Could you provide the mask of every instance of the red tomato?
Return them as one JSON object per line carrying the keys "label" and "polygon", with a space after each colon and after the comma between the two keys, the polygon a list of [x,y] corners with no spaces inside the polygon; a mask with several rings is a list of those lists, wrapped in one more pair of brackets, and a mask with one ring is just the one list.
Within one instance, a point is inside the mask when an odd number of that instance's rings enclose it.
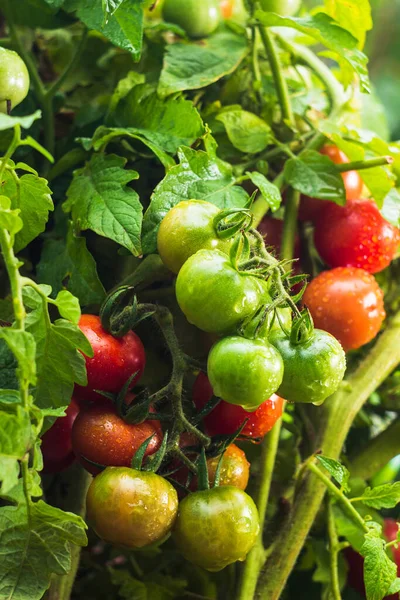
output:
{"label": "red tomato", "polygon": [[66,410],[66,416],[58,418],[54,423],[50,429],[46,431],[42,437],[41,452],[42,450],[44,466],[43,471],[46,473],[55,473],[64,470],[74,462],[75,458],[72,447],[71,433],[74,422],[79,412],[79,406],[73,398],[70,404]]}
{"label": "red tomato", "polygon": [[[276,255],[279,256],[280,252],[283,232],[283,220],[277,219],[267,216],[261,222],[258,227],[259,232],[264,236],[267,247],[272,246],[275,250]],[[300,238],[296,234],[294,252],[294,258],[300,258]]]}
{"label": "red tomato", "polygon": [[332,203],[327,203],[321,211],[317,220],[314,235],[315,245],[322,259],[331,267],[350,266],[362,268],[371,273],[379,272],[388,266],[393,259],[398,249],[400,241],[400,231],[383,218],[375,203],[369,200],[355,200],[343,207]]}
{"label": "red tomato", "polygon": [[147,449],[145,456],[152,454],[157,451],[161,444],[162,438],[162,430],[159,422],[154,420],[147,420],[140,424],[129,424],[117,415],[115,408],[111,402],[104,398],[81,410],[74,424],[72,431],[72,444],[73,450],[79,461],[89,472],[96,474],[101,470],[86,460],[105,466],[130,466],[132,458],[142,443],[152,435],[154,436]]}
{"label": "red tomato", "polygon": [[220,8],[223,19],[229,19],[232,17],[233,13],[233,0],[220,0]]}
{"label": "red tomato", "polygon": [[373,339],[379,331],[385,316],[383,300],[383,293],[372,275],[361,269],[350,267],[341,267],[320,273],[308,286],[303,297],[303,302],[309,309],[314,321],[315,327],[329,332],[339,340],[345,350],[357,349]]}
{"label": "red tomato", "polygon": [[[254,412],[248,412],[240,406],[230,404],[221,400],[214,410],[205,417],[204,422],[206,432],[211,436],[234,433],[247,418],[248,420],[242,432],[242,436],[249,437],[255,439],[263,438],[272,428],[278,419],[282,416],[283,408],[283,399],[274,394],[269,398]],[[198,410],[201,410],[213,396],[213,390],[206,374],[201,372],[198,376],[194,384],[193,391],[193,400]]]}
{"label": "red tomato", "polygon": [[[321,209],[325,206],[326,202],[306,196],[302,196],[301,199],[299,211],[299,219],[302,221],[310,221],[314,222],[318,217]],[[342,173],[346,194],[346,200],[354,200],[360,198],[363,188],[363,183],[361,178],[357,171],[350,171]],[[340,149],[333,145],[325,145],[320,151],[320,153],[328,157],[336,164],[348,163],[349,161],[345,154]]]}
{"label": "red tomato", "polygon": [[116,338],[102,329],[100,318],[94,315],[82,315],[78,325],[93,347],[94,353],[93,358],[85,357],[87,371],[88,383],[87,387],[75,386],[74,394],[78,399],[90,401],[101,399],[101,395],[97,394],[94,390],[99,390],[117,394],[132,374],[137,373],[131,384],[132,388],[143,373],[145,365],[145,352],[142,342],[136,334],[131,331],[121,338]]}

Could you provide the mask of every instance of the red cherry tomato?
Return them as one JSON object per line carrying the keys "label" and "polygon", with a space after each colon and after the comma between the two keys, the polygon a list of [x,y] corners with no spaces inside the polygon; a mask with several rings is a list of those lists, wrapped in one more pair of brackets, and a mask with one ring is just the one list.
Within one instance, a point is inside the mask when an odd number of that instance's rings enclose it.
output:
{"label": "red cherry tomato", "polygon": [[350,266],[362,268],[371,273],[379,272],[388,266],[393,259],[398,249],[400,242],[400,231],[384,219],[373,201],[365,200],[355,200],[343,207],[332,203],[327,203],[320,212],[316,224],[314,238],[316,247],[323,260],[331,267]]}
{"label": "red cherry tomato", "polygon": [[303,304],[309,308],[314,321],[315,327],[329,332],[339,340],[345,350],[357,349],[373,339],[379,331],[385,316],[383,300],[383,293],[372,275],[361,269],[350,267],[340,267],[319,274],[308,286],[303,297]]}
{"label": "red cherry tomato", "polygon": [[[309,221],[314,222],[318,217],[321,209],[325,206],[326,202],[306,196],[302,196],[301,199],[299,211],[299,219],[302,221]],[[357,171],[349,171],[342,174],[344,184],[346,193],[346,200],[352,200],[359,199],[363,189],[363,183],[361,178]],[[345,154],[340,149],[333,145],[325,145],[320,151],[320,153],[328,157],[336,164],[348,163],[349,161]]]}
{"label": "red cherry tomato", "polygon": [[143,442],[153,435],[152,439],[146,451],[145,457],[157,451],[161,444],[162,438],[162,430],[159,422],[155,420],[147,420],[140,424],[129,424],[117,415],[115,408],[111,402],[104,398],[81,410],[74,424],[72,431],[72,444],[73,450],[79,461],[89,472],[96,474],[101,470],[91,463],[107,466],[130,466],[132,458]]}
{"label": "red cherry tomato", "polygon": [[233,0],[220,0],[220,8],[223,19],[229,19],[232,17],[233,13]]}
{"label": "red cherry tomato", "polygon": [[134,332],[130,331],[121,338],[116,338],[102,329],[100,318],[94,315],[82,315],[78,325],[93,347],[94,353],[93,358],[85,357],[87,371],[88,383],[87,387],[75,386],[74,395],[79,399],[89,401],[102,399],[101,395],[97,394],[94,390],[99,390],[117,394],[129,378],[136,372],[138,372],[131,384],[132,388],[143,373],[145,365],[145,352],[142,342]]}
{"label": "red cherry tomato", "polygon": [[[256,440],[265,436],[272,428],[278,419],[282,416],[284,400],[275,394],[269,398],[254,412],[248,412],[240,406],[230,404],[221,400],[214,410],[205,417],[204,422],[206,432],[210,435],[232,434],[237,430],[246,419],[248,419],[241,435],[247,438],[249,437]],[[201,410],[213,396],[213,390],[206,374],[201,372],[198,376],[194,384],[193,391],[193,400],[197,409]]]}
{"label": "red cherry tomato", "polygon": [[42,450],[44,466],[43,471],[46,473],[55,473],[63,470],[70,466],[75,461],[75,456],[72,447],[71,433],[74,422],[79,412],[79,406],[73,398],[70,404],[66,410],[66,415],[57,419],[49,430],[46,431],[42,437],[41,451]]}
{"label": "red cherry tomato", "polygon": [[[278,257],[280,253],[283,231],[283,220],[277,219],[267,216],[261,222],[258,227],[258,229],[265,238],[265,242],[267,246],[272,246],[275,250]],[[300,239],[297,234],[295,240],[294,254],[294,258],[300,258]]]}

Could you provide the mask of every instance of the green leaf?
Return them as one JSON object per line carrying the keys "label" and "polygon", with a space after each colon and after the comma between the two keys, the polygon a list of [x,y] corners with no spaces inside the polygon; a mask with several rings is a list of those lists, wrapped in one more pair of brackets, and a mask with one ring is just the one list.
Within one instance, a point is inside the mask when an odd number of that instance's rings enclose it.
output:
{"label": "green leaf", "polygon": [[80,318],[81,314],[80,306],[79,301],[72,293],[66,290],[61,290],[57,295],[55,302],[59,311],[61,316],[66,319],[76,324],[77,324]]}
{"label": "green leaf", "polygon": [[323,455],[317,455],[316,457],[318,460],[334,479],[339,483],[343,490],[348,491],[349,487],[348,482],[350,474],[347,468],[338,461],[327,457]]}
{"label": "green leaf", "polygon": [[71,18],[66,13],[56,12],[62,5],[65,0],[24,0],[23,9],[21,9],[21,2],[10,2],[9,8],[11,12],[13,23],[26,26],[32,29],[38,28],[54,30],[71,24]]}
{"label": "green leaf", "polygon": [[51,199],[51,192],[46,180],[33,173],[24,174],[17,180],[10,172],[6,171],[4,178],[3,191],[11,200],[11,205],[13,209],[19,209],[23,225],[22,230],[15,236],[15,245],[14,249],[16,253],[24,248],[41,233],[44,231],[48,218],[49,211],[53,210],[53,203]]}
{"label": "green leaf", "polygon": [[392,584],[396,581],[397,575],[397,566],[388,556],[385,548],[386,544],[377,531],[372,531],[365,536],[365,541],[361,549],[361,553],[364,557],[364,581],[366,589],[367,600],[382,600],[387,594]]}
{"label": "green leaf", "polygon": [[29,129],[36,120],[41,118],[41,111],[37,110],[36,112],[30,115],[26,116],[11,116],[0,112],[0,131],[3,131],[7,129],[12,128],[19,124],[22,128]]}
{"label": "green leaf", "polygon": [[392,508],[396,506],[400,501],[400,481],[379,486],[373,488],[367,487],[360,499],[364,504],[375,509]]}
{"label": "green leaf", "polygon": [[113,15],[120,6],[124,1],[125,0],[102,0],[102,7],[103,11],[106,21],[107,22],[109,18],[113,16]]}
{"label": "green leaf", "polygon": [[22,228],[23,224],[19,215],[20,211],[18,210],[11,210],[11,203],[10,199],[6,196],[0,196],[0,227],[8,231],[13,238]]}
{"label": "green leaf", "polygon": [[198,89],[208,86],[234,71],[245,57],[248,51],[246,36],[225,31],[215,34],[207,39],[202,40],[201,44],[194,42],[180,42],[167,45],[163,67],[159,81],[158,92],[160,96],[164,97],[179,91]]}
{"label": "green leaf", "polygon": [[271,128],[263,119],[252,113],[244,110],[239,107],[228,107],[218,114],[216,119],[224,124],[229,139],[233,146],[242,152],[246,153],[255,154],[262,151],[267,147],[271,140]]}
{"label": "green leaf", "polygon": [[86,524],[79,516],[61,510],[46,504],[42,500],[30,505],[30,521],[28,521],[28,514],[26,504],[21,504],[16,507],[8,506],[0,508],[0,554],[2,558],[0,565],[0,597],[15,600],[40,600],[48,587],[52,572],[62,576],[70,571],[71,565],[70,542],[82,546],[88,544],[85,532]]}
{"label": "green leaf", "polygon": [[0,329],[0,338],[4,339],[10,350],[11,350],[18,362],[18,368],[20,375],[30,383],[34,384],[36,380],[36,368],[35,358],[36,346],[34,337],[29,332],[5,327]]}
{"label": "green leaf", "polygon": [[37,270],[39,280],[50,285],[55,294],[66,288],[79,299],[81,306],[101,303],[105,295],[105,291],[97,273],[96,264],[86,245],[86,241],[84,237],[75,236],[72,226],[69,226],[66,239],[47,239],[44,244],[41,257]]}
{"label": "green leaf", "polygon": [[206,200],[221,208],[245,206],[249,195],[240,187],[235,185],[235,179],[230,165],[203,151],[198,151],[185,147],[181,147],[178,152],[180,164],[170,169],[164,178],[155,189],[148,209],[145,214],[143,224],[143,252],[147,254],[156,251],[157,245],[157,231],[162,220],[169,210],[182,200],[197,199]]}
{"label": "green leaf", "polygon": [[173,600],[183,595],[187,587],[187,581],[183,579],[168,576],[164,576],[156,573],[151,577],[151,580],[143,581],[138,580],[131,575],[129,571],[123,570],[110,569],[112,583],[119,588],[118,593],[121,598],[128,600]]}
{"label": "green leaf", "polygon": [[99,32],[112,42],[112,44],[130,52],[135,60],[139,60],[142,48],[143,26],[143,0],[124,0],[115,11],[111,17],[105,22],[103,10],[103,0],[65,0],[65,9],[69,11],[76,11],[76,15],[89,29],[93,29]]}
{"label": "green leaf", "polygon": [[393,595],[398,593],[399,591],[400,593],[400,578],[396,578],[394,582],[391,585],[388,591],[388,595]]}
{"label": "green leaf", "polygon": [[19,473],[19,465],[18,461],[24,457],[29,448],[31,433],[31,427],[29,413],[20,406],[15,406],[15,412],[0,411],[0,481],[2,482],[1,493],[5,494],[17,484]]}
{"label": "green leaf", "polygon": [[274,184],[267,179],[262,173],[256,172],[245,172],[250,178],[252,182],[260,191],[263,197],[269,206],[272,212],[275,212],[280,207],[282,200],[281,194],[279,188]]}
{"label": "green leaf", "polygon": [[384,199],[383,204],[381,211],[384,218],[389,222],[395,226],[399,228],[400,226],[400,191],[396,188],[392,188],[389,192]]}
{"label": "green leaf", "polygon": [[371,14],[371,8],[369,0],[324,0],[325,8],[325,12],[333,18],[340,26],[349,31],[359,42],[358,46],[361,50],[365,45],[366,32],[372,29],[373,24]]}
{"label": "green leaf", "polygon": [[295,189],[306,195],[323,200],[329,200],[341,205],[345,205],[345,191],[342,177],[337,171],[335,165],[329,158],[314,151],[306,151],[298,158],[289,159],[285,164],[284,171],[285,181]]}
{"label": "green leaf", "polygon": [[349,66],[359,76],[360,80],[361,89],[366,92],[370,92],[370,84],[368,76],[367,65],[368,59],[357,47],[358,41],[347,29],[340,27],[338,23],[325,13],[318,13],[314,15],[307,15],[303,17],[282,17],[274,13],[258,11],[256,11],[255,16],[262,24],[268,27],[291,27],[307,35],[312,37],[331,51],[334,55]]}
{"label": "green leaf", "polygon": [[11,351],[4,339],[0,339],[0,388],[7,389],[18,389],[18,380],[16,375],[17,361],[14,355]]}
{"label": "green leaf", "polygon": [[133,180],[138,178],[137,171],[125,170],[126,159],[115,155],[100,155],[93,155],[89,162],[81,169],[75,171],[73,180],[67,192],[68,199],[63,206],[65,212],[72,211],[73,220],[78,223],[80,228],[84,230],[89,229],[116,242],[129,250],[136,256],[141,255],[140,237],[142,218],[142,206],[136,192],[126,185]]}

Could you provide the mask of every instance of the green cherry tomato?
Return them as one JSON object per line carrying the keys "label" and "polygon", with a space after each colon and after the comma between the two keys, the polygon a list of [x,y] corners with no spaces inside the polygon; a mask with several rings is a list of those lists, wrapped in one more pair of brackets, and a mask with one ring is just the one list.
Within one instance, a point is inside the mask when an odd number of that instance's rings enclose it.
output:
{"label": "green cherry tomato", "polygon": [[28,93],[30,81],[28,71],[24,62],[16,52],[6,49],[0,47],[0,112],[7,113],[7,105],[6,101],[9,100],[12,108],[16,106],[24,100]]}
{"label": "green cherry tomato", "polygon": [[218,0],[165,0],[163,7],[163,17],[166,22],[172,23],[178,25],[185,30],[188,36],[194,38],[198,38],[207,37],[215,31],[219,24],[222,18]]}
{"label": "green cherry tomato", "polygon": [[261,7],[264,11],[273,12],[278,14],[282,16],[292,16],[297,13],[301,5],[301,0],[260,0]]}
{"label": "green cherry tomato", "polygon": [[267,285],[264,281],[253,276],[238,272],[232,265],[228,256],[220,251],[200,250],[186,261],[179,273],[176,283],[176,295],[179,306],[189,322],[205,332],[222,334],[234,332],[242,321],[254,314],[260,304],[267,295],[268,291]]}
{"label": "green cherry tomato", "polygon": [[307,341],[294,344],[281,332],[274,332],[270,338],[271,343],[277,348],[283,359],[284,367],[283,381],[278,390],[279,394],[289,401],[296,402],[320,404],[336,391],[344,376],[346,365],[345,353],[339,342],[330,334],[324,331],[316,329]]}
{"label": "green cherry tomato", "polygon": [[214,217],[221,211],[218,207],[211,203],[199,200],[181,201],[168,212],[162,221],[159,229],[157,241],[159,254],[164,264],[173,272],[177,274],[187,259],[201,249],[218,249],[228,255],[233,240],[223,240],[218,237],[213,223]]}
{"label": "green cherry tomato", "polygon": [[279,353],[272,344],[264,340],[251,340],[237,336],[231,336],[218,341],[211,349],[208,359],[207,371],[210,382],[216,396],[222,398],[229,403],[239,405],[248,411],[254,411],[268,398],[275,393],[281,384],[283,376],[283,362]]}
{"label": "green cherry tomato", "polygon": [[218,571],[239,560],[243,561],[248,553],[254,545],[259,531],[259,518],[257,509],[251,497],[238,488],[228,486],[214,488],[189,494],[180,504],[178,515],[173,532],[173,537],[180,552],[188,561],[209,571]]}
{"label": "green cherry tomato", "polygon": [[178,504],[177,492],[169,482],[157,474],[147,471],[139,471],[126,467],[108,467],[95,477],[90,486],[87,495],[87,519],[99,537],[112,544],[129,549],[135,549],[144,547],[162,540],[170,531],[177,516]]}

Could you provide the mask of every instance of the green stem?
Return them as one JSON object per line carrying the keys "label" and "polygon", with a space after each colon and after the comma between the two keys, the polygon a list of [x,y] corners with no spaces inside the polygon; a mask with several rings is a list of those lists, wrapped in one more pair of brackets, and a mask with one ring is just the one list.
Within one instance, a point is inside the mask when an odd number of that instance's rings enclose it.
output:
{"label": "green stem", "polygon": [[258,57],[258,39],[257,30],[254,26],[251,33],[251,63],[254,80],[255,83],[254,88],[256,92],[261,103],[262,103],[263,99],[261,89],[262,91],[262,81],[261,74],[259,66]]}
{"label": "green stem", "polygon": [[325,475],[319,467],[313,462],[309,462],[307,466],[308,470],[314,473],[324,484],[328,490],[341,504],[344,511],[348,513],[349,517],[367,533],[369,531],[363,519],[356,509],[355,509],[350,501],[336,485],[332,481],[329,477]]}
{"label": "green stem", "polygon": [[329,500],[328,505],[328,533],[329,539],[330,561],[331,584],[333,600],[341,600],[340,584],[339,579],[338,566],[339,542],[335,522],[332,506],[332,504]]}
{"label": "green stem", "polygon": [[269,32],[264,26],[260,24],[258,29],[269,61],[276,90],[281,109],[283,121],[286,121],[289,126],[294,126],[294,117],[291,106],[288,87],[282,71],[275,44],[272,37]]}
{"label": "green stem", "polygon": [[350,162],[336,165],[336,170],[342,173],[354,170],[360,170],[373,168],[375,167],[389,165],[393,163],[393,158],[389,156],[384,156],[363,160]]}
{"label": "green stem", "polygon": [[[400,312],[391,321],[367,356],[354,373],[350,375],[346,383],[323,405],[317,409],[318,422],[316,428],[315,450],[322,449],[325,455],[338,460],[349,430],[356,415],[372,393],[400,362],[400,346],[398,342],[400,331]],[[298,494],[291,509],[282,524],[277,542],[260,577],[256,594],[257,599],[278,600],[288,579],[319,510],[326,488],[324,483],[314,473],[310,473],[304,480],[299,488]]]}
{"label": "green stem", "polygon": [[350,459],[349,469],[351,473],[352,477],[368,480],[388,463],[393,458],[399,454],[400,424],[400,419],[396,419],[381,433],[371,440],[365,448],[360,451],[357,455]]}
{"label": "green stem", "polygon": [[281,250],[281,258],[289,260],[293,258],[294,252],[294,246],[297,233],[297,220],[300,197],[300,193],[292,189],[288,190],[284,218],[284,223]]}
{"label": "green stem", "polygon": [[14,128],[13,138],[10,145],[7,150],[5,156],[1,159],[0,176],[0,187],[2,184],[2,179],[9,160],[12,156],[20,144],[21,140],[21,129],[18,123]]}

